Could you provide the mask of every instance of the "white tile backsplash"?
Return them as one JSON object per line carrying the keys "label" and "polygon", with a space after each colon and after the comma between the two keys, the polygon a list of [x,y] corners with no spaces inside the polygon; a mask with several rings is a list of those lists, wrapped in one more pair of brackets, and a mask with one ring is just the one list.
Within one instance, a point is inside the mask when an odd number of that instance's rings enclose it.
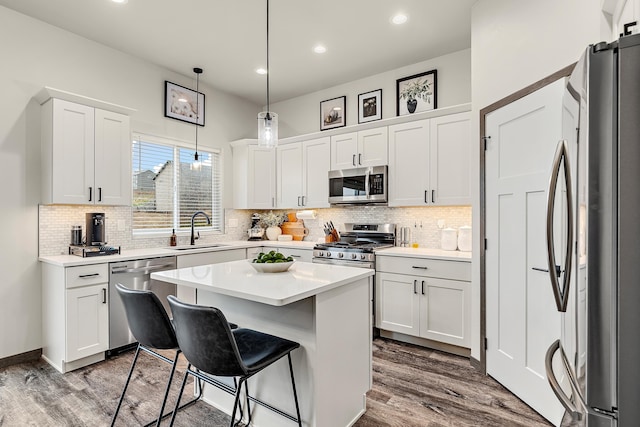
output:
{"label": "white tile backsplash", "polygon": [[[437,220],[444,220],[444,226],[455,228],[471,224],[472,211],[470,206],[397,208],[373,206],[350,206],[341,208],[316,209],[317,218],[313,220],[305,220],[305,225],[310,231],[305,241],[316,241],[324,238],[323,227],[324,222],[332,221],[338,230],[343,231],[345,222],[395,223],[398,227],[407,226],[412,230],[412,241],[418,243],[420,247],[440,248],[440,231]],[[84,235],[85,229],[85,212],[104,212],[106,219],[106,237],[109,245],[119,246],[123,249],[137,249],[169,246],[169,235],[156,237],[131,237],[131,208],[118,206],[58,205],[39,205],[39,253],[41,257],[68,253],[71,225],[82,225]],[[243,210],[225,209],[226,234],[209,234],[202,232],[200,243],[247,239],[247,230],[250,226],[252,210]],[[178,234],[178,244],[188,244],[189,238],[188,234]],[[238,227],[228,227],[229,222],[237,219]],[[125,226],[119,230],[118,224]]]}

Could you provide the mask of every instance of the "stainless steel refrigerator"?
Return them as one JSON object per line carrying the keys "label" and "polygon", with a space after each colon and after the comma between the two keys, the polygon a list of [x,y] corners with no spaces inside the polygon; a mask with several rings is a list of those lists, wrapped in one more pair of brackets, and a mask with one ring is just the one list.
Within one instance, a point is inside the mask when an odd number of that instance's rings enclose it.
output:
{"label": "stainless steel refrigerator", "polygon": [[589,46],[577,64],[568,82],[563,104],[563,140],[559,142],[552,168],[547,205],[547,236],[549,275],[558,311],[563,312],[561,338],[550,346],[546,356],[547,377],[554,392],[566,409],[563,425],[609,426],[640,426],[640,34],[623,37],[615,42]]}

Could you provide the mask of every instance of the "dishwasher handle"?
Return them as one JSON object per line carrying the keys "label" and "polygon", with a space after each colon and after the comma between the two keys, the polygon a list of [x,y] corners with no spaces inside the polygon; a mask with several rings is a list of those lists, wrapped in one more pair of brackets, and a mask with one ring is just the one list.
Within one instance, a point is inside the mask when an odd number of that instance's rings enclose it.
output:
{"label": "dishwasher handle", "polygon": [[170,268],[175,270],[176,266],[173,264],[164,264],[160,265],[148,266],[143,267],[133,268],[125,268],[127,267],[116,269],[112,269],[111,274],[135,273],[142,273],[147,274],[151,272]]}

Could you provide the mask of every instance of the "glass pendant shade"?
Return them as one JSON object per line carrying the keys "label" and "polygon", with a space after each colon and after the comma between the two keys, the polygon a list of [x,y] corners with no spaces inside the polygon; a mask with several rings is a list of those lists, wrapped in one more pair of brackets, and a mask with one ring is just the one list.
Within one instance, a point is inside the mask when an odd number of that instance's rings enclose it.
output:
{"label": "glass pendant shade", "polygon": [[277,146],[278,142],[278,117],[277,113],[267,111],[258,113],[258,147],[273,148]]}

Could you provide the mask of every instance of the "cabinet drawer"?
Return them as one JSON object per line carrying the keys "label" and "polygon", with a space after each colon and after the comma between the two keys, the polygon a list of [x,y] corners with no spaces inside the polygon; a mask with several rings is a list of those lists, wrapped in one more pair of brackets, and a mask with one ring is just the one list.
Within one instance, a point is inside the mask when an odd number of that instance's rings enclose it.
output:
{"label": "cabinet drawer", "polygon": [[[278,248],[275,248],[276,251],[281,253],[286,256],[292,256],[295,260],[300,261],[307,262],[311,262],[313,253],[314,251],[310,250],[295,248],[282,247]],[[270,248],[264,248],[270,250]]]}
{"label": "cabinet drawer", "polygon": [[70,267],[66,268],[66,287],[67,289],[108,282],[108,264],[104,263],[105,264],[88,265],[84,266]]}
{"label": "cabinet drawer", "polygon": [[376,270],[383,272],[440,278],[451,279],[465,281],[471,281],[471,263],[465,262],[419,258],[380,256],[379,254],[376,258]]}

